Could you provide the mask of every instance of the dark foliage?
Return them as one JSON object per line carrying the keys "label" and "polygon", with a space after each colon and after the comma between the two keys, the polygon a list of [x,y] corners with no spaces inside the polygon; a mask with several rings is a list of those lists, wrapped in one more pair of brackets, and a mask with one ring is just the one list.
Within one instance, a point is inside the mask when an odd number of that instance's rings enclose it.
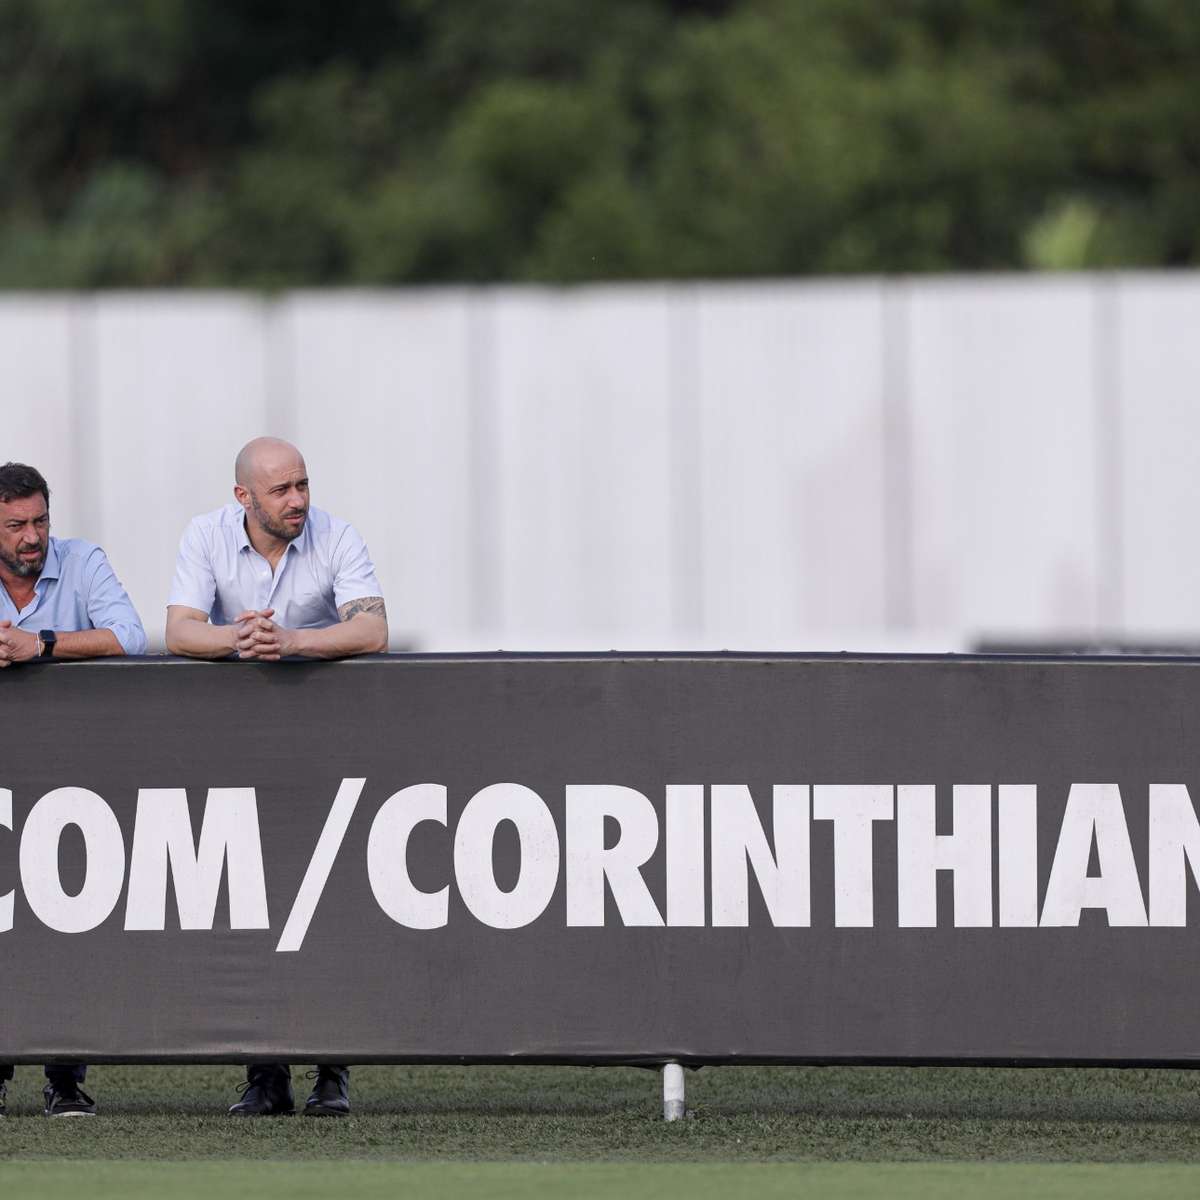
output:
{"label": "dark foliage", "polygon": [[289,285],[706,276],[1177,265],[1200,261],[1200,6],[1186,0],[581,0],[0,0],[0,286]]}

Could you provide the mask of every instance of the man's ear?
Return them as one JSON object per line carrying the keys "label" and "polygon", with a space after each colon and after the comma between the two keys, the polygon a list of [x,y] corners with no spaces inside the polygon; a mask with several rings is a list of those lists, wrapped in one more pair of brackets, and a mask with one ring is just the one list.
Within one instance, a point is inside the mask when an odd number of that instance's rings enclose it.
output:
{"label": "man's ear", "polygon": [[235,484],[233,488],[233,493],[235,498],[247,512],[250,508],[250,493],[248,489],[239,484]]}

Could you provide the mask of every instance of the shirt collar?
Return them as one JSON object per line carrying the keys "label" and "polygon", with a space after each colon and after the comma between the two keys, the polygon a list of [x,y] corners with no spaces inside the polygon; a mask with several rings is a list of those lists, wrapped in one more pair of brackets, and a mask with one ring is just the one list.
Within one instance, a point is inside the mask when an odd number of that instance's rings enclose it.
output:
{"label": "shirt collar", "polygon": [[309,531],[309,526],[311,515],[311,508],[301,531],[301,532],[293,541],[289,543],[289,550],[294,548],[297,554],[301,553],[306,549]]}
{"label": "shirt collar", "polygon": [[[237,537],[239,553],[244,550],[253,549],[246,527],[246,518],[243,512],[241,519],[237,521]],[[298,553],[302,552],[307,544],[310,520],[306,519],[303,529],[297,537],[285,547],[285,555],[294,549]],[[311,509],[308,517],[311,518]]]}
{"label": "shirt collar", "polygon": [[59,553],[57,547],[57,539],[49,537],[46,559],[38,580],[39,584],[43,580],[59,580],[61,566]]}

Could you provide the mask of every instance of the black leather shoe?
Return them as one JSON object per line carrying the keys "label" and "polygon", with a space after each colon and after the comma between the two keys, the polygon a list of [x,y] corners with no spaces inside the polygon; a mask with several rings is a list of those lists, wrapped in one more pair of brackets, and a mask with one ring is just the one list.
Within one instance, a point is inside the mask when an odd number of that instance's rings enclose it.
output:
{"label": "black leather shoe", "polygon": [[281,1068],[251,1069],[246,1081],[238,1086],[243,1098],[229,1108],[229,1115],[249,1117],[281,1115],[292,1115],[294,1111],[294,1098],[288,1073]]}
{"label": "black leather shoe", "polygon": [[48,1117],[69,1117],[92,1116],[96,1114],[96,1103],[72,1081],[50,1082],[42,1089],[45,1101],[44,1114]]}
{"label": "black leather shoe", "polygon": [[316,1082],[302,1112],[308,1116],[344,1116],[349,1114],[350,1108],[348,1097],[349,1068],[334,1066],[321,1066],[314,1072],[309,1073],[308,1078],[315,1078]]}

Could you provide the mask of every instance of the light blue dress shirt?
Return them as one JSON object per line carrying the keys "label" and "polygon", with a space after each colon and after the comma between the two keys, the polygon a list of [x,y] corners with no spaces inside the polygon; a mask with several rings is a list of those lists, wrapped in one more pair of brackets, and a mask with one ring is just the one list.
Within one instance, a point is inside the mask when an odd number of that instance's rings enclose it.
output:
{"label": "light blue dress shirt", "polygon": [[180,605],[206,612],[214,625],[231,624],[243,611],[273,609],[275,622],[288,629],[323,628],[339,623],[337,608],[349,601],[383,595],[365,544],[352,525],[311,506],[302,533],[289,543],[273,574],[268,561],[253,548],[245,528],[245,512],[239,503],[232,503],[191,520],[181,539],[168,605]]}
{"label": "light blue dress shirt", "polygon": [[106,628],[113,632],[127,655],[145,654],[147,641],[141,621],[131,601],[112,569],[103,550],[91,543],[77,539],[60,539],[50,536],[44,568],[35,585],[34,597],[26,607],[18,611],[6,589],[0,585],[0,618],[12,621],[15,626],[35,634],[43,630],[73,632]]}

